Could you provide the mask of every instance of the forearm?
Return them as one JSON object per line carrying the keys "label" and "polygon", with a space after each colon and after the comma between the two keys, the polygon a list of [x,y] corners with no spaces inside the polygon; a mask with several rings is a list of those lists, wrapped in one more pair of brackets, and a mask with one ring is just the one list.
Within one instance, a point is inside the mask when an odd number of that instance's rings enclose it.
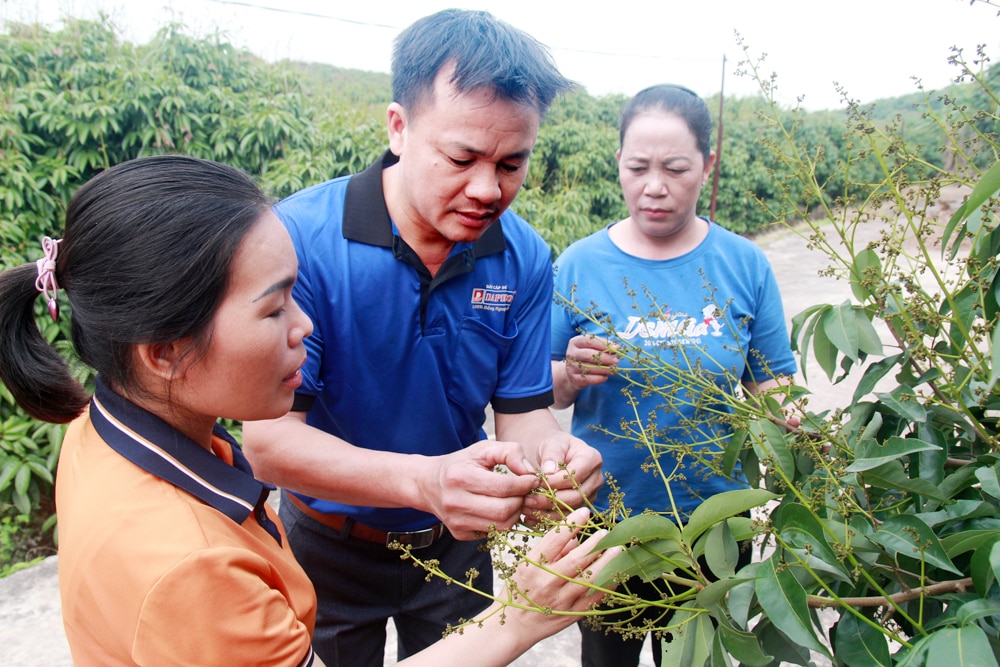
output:
{"label": "forearm", "polygon": [[[377,507],[406,507],[420,510],[437,516],[457,539],[478,539],[493,526],[503,530],[513,525],[519,519],[524,498],[538,483],[520,445],[485,440],[451,453],[436,456],[406,455],[359,448],[307,425],[300,412],[291,414],[271,422],[249,422],[244,424],[244,449],[258,477],[277,485],[315,497],[353,505]],[[497,466],[504,466],[511,474],[498,474]]]}
{"label": "forearm", "polygon": [[559,410],[571,407],[575,402],[579,394],[579,389],[573,385],[566,371],[566,361],[551,361],[553,381],[554,403],[552,407]]}
{"label": "forearm", "polygon": [[788,386],[794,382],[794,378],[787,376],[778,376],[780,377],[770,378],[761,382],[742,382],[744,389],[753,396],[757,396],[773,389],[783,386]]}
{"label": "forearm", "polygon": [[[549,628],[544,634],[537,631],[541,627],[548,627],[543,623],[520,622],[522,616],[534,613],[537,621],[542,619],[540,612],[526,612],[508,609],[505,620],[501,622],[500,604],[496,603],[483,613],[490,615],[482,624],[465,628],[461,633],[453,632],[443,639],[397,664],[408,667],[500,667],[509,664],[542,639],[556,630]],[[575,618],[567,616],[567,627]]]}
{"label": "forearm", "polygon": [[297,413],[291,414],[275,420],[244,423],[244,451],[253,468],[255,476],[264,481],[314,497],[353,505],[379,507],[411,507],[427,511],[415,481],[422,476],[427,457],[376,451],[356,447],[339,438],[308,425]]}

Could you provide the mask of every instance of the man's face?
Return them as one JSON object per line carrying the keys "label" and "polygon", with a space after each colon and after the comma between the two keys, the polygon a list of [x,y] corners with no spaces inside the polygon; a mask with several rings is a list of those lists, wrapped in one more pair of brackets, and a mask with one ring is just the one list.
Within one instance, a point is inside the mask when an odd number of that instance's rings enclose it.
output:
{"label": "man's face", "polygon": [[386,189],[387,205],[396,225],[410,244],[476,241],[513,201],[527,174],[528,160],[536,140],[542,114],[533,107],[494,97],[493,90],[479,89],[457,95],[449,81],[451,70],[449,66],[438,73],[433,90],[414,107],[405,108],[395,103],[388,108],[390,148],[400,159],[394,181]]}

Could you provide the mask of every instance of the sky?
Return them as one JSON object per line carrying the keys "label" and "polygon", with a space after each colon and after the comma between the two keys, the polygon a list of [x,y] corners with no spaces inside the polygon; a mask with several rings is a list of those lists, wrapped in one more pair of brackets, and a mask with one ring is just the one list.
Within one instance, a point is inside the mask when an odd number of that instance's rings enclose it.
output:
{"label": "sky", "polygon": [[507,0],[503,3],[421,0],[19,0],[0,0],[0,22],[40,22],[55,30],[63,17],[94,18],[100,11],[111,17],[125,40],[142,44],[169,22],[184,24],[187,33],[199,37],[220,31],[227,41],[271,61],[287,59],[322,62],[342,67],[388,72],[393,37],[417,18],[448,7],[485,9],[547,45],[562,73],[596,95],[616,93],[631,95],[649,85],[666,82],[684,85],[707,97],[722,90],[728,97],[758,94],[760,87],[752,78],[738,74],[749,53],[765,80],[774,76],[776,100],[787,106],[798,104],[811,111],[845,107],[838,84],[850,98],[862,102],[917,92],[916,77],[928,91],[948,85],[960,71],[948,62],[952,47],[962,48],[968,61],[976,57],[976,45],[985,44],[987,56],[1000,63],[1000,0],[683,0],[622,0],[616,1]]}

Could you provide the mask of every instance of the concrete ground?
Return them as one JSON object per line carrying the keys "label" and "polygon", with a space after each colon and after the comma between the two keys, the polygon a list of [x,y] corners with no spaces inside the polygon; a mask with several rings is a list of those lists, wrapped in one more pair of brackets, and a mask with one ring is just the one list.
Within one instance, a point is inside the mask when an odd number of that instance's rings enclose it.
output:
{"label": "concrete ground", "polygon": [[[57,557],[51,557],[40,564],[0,580],[0,666],[15,667],[43,664],[52,667],[68,667],[72,665],[61,624],[57,580]],[[760,238],[758,242],[770,259],[782,293],[787,319],[816,303],[839,303],[850,296],[849,286],[844,282],[817,275],[826,262],[824,256],[807,248],[804,240],[793,234],[785,232]],[[513,664],[519,667],[555,667],[579,665],[579,634],[575,626],[540,643]],[[807,368],[808,384],[813,393],[810,410],[848,405],[852,392],[847,381],[842,387],[829,384],[818,367],[812,364]],[[860,231],[874,240],[880,230],[876,224]],[[649,652],[644,650],[642,667],[652,666]],[[386,664],[391,664],[395,656],[390,651]],[[561,420],[566,420],[568,413],[559,414]],[[865,239],[858,239],[860,248]]]}

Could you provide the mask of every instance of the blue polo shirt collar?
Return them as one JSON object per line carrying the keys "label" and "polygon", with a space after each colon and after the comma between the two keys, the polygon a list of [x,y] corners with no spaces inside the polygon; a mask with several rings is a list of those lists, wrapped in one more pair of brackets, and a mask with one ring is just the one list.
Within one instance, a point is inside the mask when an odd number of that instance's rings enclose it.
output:
{"label": "blue polo shirt collar", "polygon": [[[393,230],[393,224],[386,207],[382,182],[382,171],[398,162],[398,156],[387,150],[382,157],[363,171],[352,176],[348,183],[344,201],[343,224],[343,236],[349,240],[392,249],[396,247],[396,236]],[[472,257],[481,257],[502,252],[506,249],[506,240],[502,230],[501,221],[497,220],[472,246]]]}
{"label": "blue polo shirt collar", "polygon": [[225,515],[238,524],[242,524],[252,515],[263,528],[281,544],[280,532],[263,508],[268,496],[275,486],[255,480],[249,463],[235,440],[219,423],[214,426],[214,433],[232,446],[233,462],[231,466],[156,416],[115,393],[98,376],[90,407],[90,419],[101,438],[120,455],[142,469],[186,491]]}

